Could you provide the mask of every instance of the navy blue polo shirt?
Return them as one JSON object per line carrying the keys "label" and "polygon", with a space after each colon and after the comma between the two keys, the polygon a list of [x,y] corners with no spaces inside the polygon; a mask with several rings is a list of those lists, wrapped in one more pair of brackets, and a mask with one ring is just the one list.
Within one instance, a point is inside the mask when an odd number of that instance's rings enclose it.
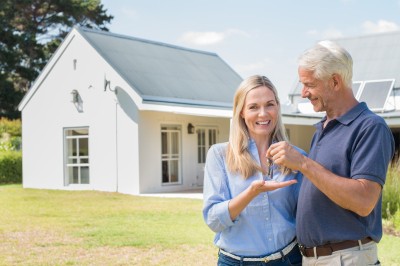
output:
{"label": "navy blue polo shirt", "polygon": [[[383,119],[368,109],[366,103],[360,103],[342,116],[329,122],[325,128],[322,127],[326,117],[320,122],[315,125],[317,129],[312,139],[309,157],[334,173],[345,178],[360,179],[367,179],[379,183],[382,187],[385,182],[388,165],[394,153],[394,141],[391,131]],[[299,243],[308,247],[312,247],[325,244],[329,242],[338,242],[346,240],[356,240],[371,236],[377,243],[382,238],[381,210],[382,206],[382,195],[372,212],[366,217],[362,217],[351,211],[342,208],[337,205],[315,187],[308,178],[304,178],[300,191],[297,214],[297,236]]]}

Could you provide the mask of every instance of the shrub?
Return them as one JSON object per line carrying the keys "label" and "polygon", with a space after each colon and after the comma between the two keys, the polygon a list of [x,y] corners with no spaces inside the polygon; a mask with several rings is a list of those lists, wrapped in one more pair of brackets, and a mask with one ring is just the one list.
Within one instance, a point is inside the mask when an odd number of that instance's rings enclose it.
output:
{"label": "shrub", "polygon": [[1,152],[0,153],[0,184],[18,183],[22,183],[22,153],[19,151],[3,151]]}
{"label": "shrub", "polygon": [[0,118],[0,137],[5,133],[9,134],[11,138],[12,137],[21,137],[22,133],[21,119],[10,120],[6,118]]}
{"label": "shrub", "polygon": [[383,200],[382,202],[383,218],[388,219],[393,219],[396,213],[398,213],[397,216],[400,216],[400,164],[398,160],[389,167],[383,191]]}
{"label": "shrub", "polygon": [[21,135],[21,121],[19,120],[9,120],[5,118],[0,118],[0,152],[3,151],[11,151],[20,150],[21,148],[21,144],[22,140]]}
{"label": "shrub", "polygon": [[394,227],[398,230],[400,230],[400,209],[397,209],[397,210],[394,216],[393,217],[393,223]]}

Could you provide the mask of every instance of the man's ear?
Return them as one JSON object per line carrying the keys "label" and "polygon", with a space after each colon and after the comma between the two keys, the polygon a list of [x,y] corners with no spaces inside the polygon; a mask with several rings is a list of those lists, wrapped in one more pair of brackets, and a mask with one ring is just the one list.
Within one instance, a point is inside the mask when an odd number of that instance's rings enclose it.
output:
{"label": "man's ear", "polygon": [[341,88],[342,79],[341,79],[340,75],[336,74],[333,74],[332,77],[332,81],[333,87],[336,91],[337,90],[340,88]]}

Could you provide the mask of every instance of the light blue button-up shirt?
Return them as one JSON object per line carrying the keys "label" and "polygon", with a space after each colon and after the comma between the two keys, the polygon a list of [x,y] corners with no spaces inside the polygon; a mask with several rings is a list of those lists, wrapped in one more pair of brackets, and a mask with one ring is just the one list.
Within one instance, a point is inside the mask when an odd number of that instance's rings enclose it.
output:
{"label": "light blue button-up shirt", "polygon": [[[282,249],[290,243],[295,237],[295,218],[300,185],[303,177],[300,172],[284,176],[274,164],[273,169],[273,179],[280,181],[297,179],[299,183],[269,192],[261,193],[255,198],[249,204],[234,221],[231,220],[228,208],[229,201],[248,188],[253,181],[263,179],[261,171],[246,179],[242,178],[239,174],[229,172],[226,163],[226,150],[228,143],[221,143],[212,146],[208,151],[205,168],[203,195],[204,199],[203,216],[206,223],[216,234],[214,241],[215,245],[228,252],[241,256],[260,256],[270,254]],[[257,148],[254,141],[250,139],[249,150],[252,156],[260,162]],[[304,154],[303,150],[297,149]]]}

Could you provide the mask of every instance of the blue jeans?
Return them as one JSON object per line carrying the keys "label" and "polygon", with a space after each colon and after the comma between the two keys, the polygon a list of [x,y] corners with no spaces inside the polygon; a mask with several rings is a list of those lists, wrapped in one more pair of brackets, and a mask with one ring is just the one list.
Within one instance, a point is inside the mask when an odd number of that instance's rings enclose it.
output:
{"label": "blue jeans", "polygon": [[259,261],[254,262],[250,261],[240,261],[232,258],[221,253],[219,253],[219,256],[217,265],[220,266],[298,266],[302,265],[302,257],[299,250],[298,246],[296,245],[292,250],[292,251],[282,258],[275,260],[267,262],[267,263]]}

